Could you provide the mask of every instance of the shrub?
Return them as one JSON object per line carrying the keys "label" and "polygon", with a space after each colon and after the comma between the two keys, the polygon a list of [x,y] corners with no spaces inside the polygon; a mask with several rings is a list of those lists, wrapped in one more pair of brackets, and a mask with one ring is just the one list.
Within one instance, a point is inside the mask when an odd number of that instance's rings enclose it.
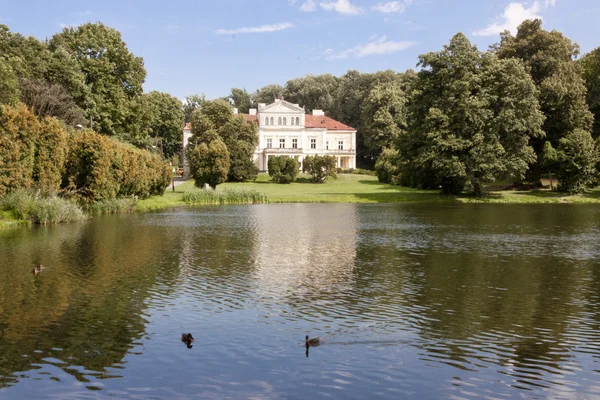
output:
{"label": "shrub", "polygon": [[324,183],[328,177],[336,178],[336,167],[337,161],[335,157],[327,155],[323,156],[316,155],[314,156],[308,156],[303,159],[303,172],[307,173],[311,175],[311,181],[315,183]]}
{"label": "shrub", "polygon": [[44,197],[40,192],[34,192],[23,190],[16,190],[3,197],[0,201],[0,210],[11,212],[17,218],[23,220],[29,220],[34,223],[39,224],[52,224],[81,221],[86,219],[84,212],[78,205],[68,200],[55,196]]}
{"label": "shrub", "polygon": [[299,166],[298,162],[295,158],[291,158],[287,156],[270,156],[268,163],[268,172],[274,182],[284,184],[288,183],[295,182],[299,172]]}
{"label": "shrub", "polygon": [[60,189],[66,160],[68,155],[69,135],[62,122],[54,118],[47,117],[42,120],[39,135],[37,135],[36,148],[34,163],[33,178],[35,182],[35,186],[41,190],[42,194],[46,195],[58,193]]}
{"label": "shrub", "polygon": [[201,143],[194,148],[189,152],[190,168],[191,174],[195,181],[196,187],[202,187],[207,184],[214,188],[219,184],[226,181],[230,165],[229,153],[224,143],[219,139],[215,139],[207,145],[206,143]]}
{"label": "shrub", "polygon": [[397,150],[384,148],[382,152],[377,159],[375,166],[376,174],[379,181],[383,183],[398,184],[400,172],[399,167],[399,156]]}
{"label": "shrub", "polygon": [[203,189],[184,192],[183,199],[187,204],[196,205],[211,205],[234,204],[262,204],[268,202],[267,196],[252,189],[240,188],[242,189],[226,189],[222,192],[218,192],[212,189]]}
{"label": "shrub", "polygon": [[557,175],[559,182],[559,190],[571,193],[580,193],[589,189],[598,183],[598,172],[596,168],[599,158],[598,150],[594,141],[590,133],[580,129],[576,129],[560,140],[556,153]]}

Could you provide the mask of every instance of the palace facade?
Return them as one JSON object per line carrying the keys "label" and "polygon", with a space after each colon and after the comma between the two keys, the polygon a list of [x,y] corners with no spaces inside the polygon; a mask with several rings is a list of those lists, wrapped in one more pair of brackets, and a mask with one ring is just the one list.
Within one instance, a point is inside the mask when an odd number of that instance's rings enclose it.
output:
{"label": "palace facade", "polygon": [[[253,161],[260,171],[266,171],[269,157],[283,155],[297,158],[301,166],[305,156],[328,155],[336,157],[338,168],[348,169],[356,167],[356,129],[325,116],[323,110],[313,110],[312,114],[306,114],[304,108],[281,99],[277,99],[273,104],[258,104],[258,109],[250,109],[249,114],[242,114],[247,121],[258,125],[259,143],[255,151]],[[184,149],[191,136],[191,125],[187,123],[184,132]],[[187,173],[187,163],[184,163],[184,169]],[[233,112],[237,114],[236,108]]]}

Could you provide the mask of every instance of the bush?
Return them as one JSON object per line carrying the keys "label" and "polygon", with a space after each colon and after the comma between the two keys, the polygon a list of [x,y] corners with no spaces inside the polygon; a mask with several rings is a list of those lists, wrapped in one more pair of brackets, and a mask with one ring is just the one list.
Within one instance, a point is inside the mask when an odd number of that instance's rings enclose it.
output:
{"label": "bush", "polygon": [[311,175],[311,181],[315,183],[324,183],[328,177],[336,178],[336,167],[337,161],[335,157],[327,155],[325,156],[320,156],[317,155],[313,156],[308,156],[303,159],[303,172],[307,173]]}
{"label": "bush", "polygon": [[52,224],[81,221],[86,219],[84,212],[78,205],[68,200],[55,196],[44,197],[40,192],[34,192],[23,190],[17,190],[8,194],[0,200],[0,210],[11,212],[15,218],[23,220],[29,220],[34,223],[39,224]]}
{"label": "bush", "polygon": [[234,204],[262,204],[268,202],[267,196],[252,189],[240,188],[242,189],[226,189],[222,192],[218,192],[212,189],[203,189],[184,192],[183,199],[187,204],[196,205],[211,205]]}
{"label": "bush", "polygon": [[378,178],[379,182],[393,184],[398,184],[399,182],[400,171],[399,168],[399,156],[397,150],[384,148],[382,152],[377,159],[375,166],[376,174]]}
{"label": "bush", "polygon": [[62,122],[54,118],[44,118],[41,122],[40,132],[37,137],[36,146],[36,152],[34,162],[33,178],[35,182],[35,186],[40,189],[43,195],[55,194],[59,192],[61,185],[66,161],[68,154],[70,137]]}
{"label": "bush", "polygon": [[556,153],[557,175],[559,182],[558,190],[573,193],[580,193],[589,189],[598,184],[598,173],[596,166],[599,161],[599,156],[597,147],[590,133],[580,129],[576,129],[560,140]]}
{"label": "bush", "polygon": [[270,156],[268,163],[268,172],[274,182],[283,184],[295,182],[299,172],[299,163],[295,158],[291,158],[287,156]]}
{"label": "bush", "polygon": [[230,165],[229,151],[221,139],[215,139],[207,145],[206,143],[201,143],[194,148],[189,152],[190,168],[191,174],[195,181],[196,187],[202,187],[207,184],[214,188],[219,184],[226,181]]}

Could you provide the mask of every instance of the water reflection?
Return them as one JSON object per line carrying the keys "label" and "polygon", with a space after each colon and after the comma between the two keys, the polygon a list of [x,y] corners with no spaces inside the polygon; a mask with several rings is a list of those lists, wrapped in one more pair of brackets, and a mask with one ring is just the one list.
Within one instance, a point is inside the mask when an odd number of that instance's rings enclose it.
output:
{"label": "water reflection", "polygon": [[[82,225],[0,231],[0,396],[82,398],[91,390],[118,397],[289,397],[414,397],[600,397],[600,254],[600,210],[585,206],[502,206],[338,205],[310,204],[203,208],[133,216],[100,218]],[[188,351],[179,340],[181,332],[193,332],[199,351]],[[323,337],[319,349],[304,348],[306,335]],[[39,263],[50,267],[36,276],[30,270]]]}

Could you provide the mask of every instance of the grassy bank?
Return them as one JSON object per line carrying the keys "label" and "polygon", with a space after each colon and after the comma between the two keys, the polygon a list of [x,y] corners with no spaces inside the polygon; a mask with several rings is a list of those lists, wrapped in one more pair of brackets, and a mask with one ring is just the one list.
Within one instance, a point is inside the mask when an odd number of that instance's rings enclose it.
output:
{"label": "grassy bank", "polygon": [[[425,203],[485,203],[516,204],[539,203],[600,203],[600,189],[584,195],[569,196],[547,190],[510,191],[492,190],[486,192],[486,196],[482,198],[448,196],[435,191],[413,189],[379,183],[376,177],[364,175],[345,174],[339,175],[337,180],[329,180],[323,184],[312,184],[304,177],[300,177],[298,182],[290,184],[273,184],[267,174],[260,174],[255,182],[241,183],[226,183],[218,186],[217,193],[233,189],[246,189],[253,190],[268,197],[268,203],[412,203],[416,202]],[[154,196],[148,199],[142,200],[136,205],[136,210],[144,211],[168,207],[185,205],[184,194],[195,189],[192,181],[188,181],[175,188],[175,193],[169,188],[164,196]]]}

